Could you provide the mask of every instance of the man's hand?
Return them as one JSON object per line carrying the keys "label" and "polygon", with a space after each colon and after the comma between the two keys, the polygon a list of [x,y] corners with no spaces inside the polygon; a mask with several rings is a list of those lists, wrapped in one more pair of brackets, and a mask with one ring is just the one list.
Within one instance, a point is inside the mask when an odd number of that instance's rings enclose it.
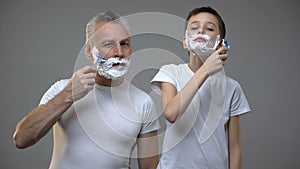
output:
{"label": "man's hand", "polygon": [[212,54],[208,57],[204,63],[205,68],[208,74],[208,75],[212,75],[221,70],[223,67],[225,63],[226,58],[227,60],[228,55],[224,53],[229,49],[225,47],[221,47]]}
{"label": "man's hand", "polygon": [[83,97],[91,90],[92,90],[95,83],[95,79],[97,70],[94,67],[90,66],[86,66],[82,68],[73,73],[73,74],[71,78],[66,87],[72,90],[68,90],[72,92],[72,98],[73,102]]}
{"label": "man's hand", "polygon": [[59,93],[45,104],[40,105],[34,109],[19,122],[16,128],[14,135],[14,140],[16,147],[21,148],[25,148],[30,146],[34,144],[48,133],[53,126],[70,105],[75,101],[83,97],[92,89],[94,84],[95,84],[96,70],[93,66],[87,66],[82,68],[75,72],[62,92]]}

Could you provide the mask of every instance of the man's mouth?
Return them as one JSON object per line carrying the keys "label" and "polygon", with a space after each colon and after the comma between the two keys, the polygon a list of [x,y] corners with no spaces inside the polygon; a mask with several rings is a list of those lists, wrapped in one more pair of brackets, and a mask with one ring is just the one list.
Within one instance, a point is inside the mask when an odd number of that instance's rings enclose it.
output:
{"label": "man's mouth", "polygon": [[125,66],[125,63],[116,62],[118,63],[113,63],[112,67],[113,66],[114,67],[118,67]]}

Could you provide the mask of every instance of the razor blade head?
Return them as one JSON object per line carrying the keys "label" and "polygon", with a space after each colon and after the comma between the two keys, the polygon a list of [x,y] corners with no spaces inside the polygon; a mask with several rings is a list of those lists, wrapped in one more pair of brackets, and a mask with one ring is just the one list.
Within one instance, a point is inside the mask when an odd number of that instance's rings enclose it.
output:
{"label": "razor blade head", "polygon": [[97,56],[97,59],[94,65],[94,66],[96,69],[98,65],[105,62],[107,60],[105,58],[101,56]]}
{"label": "razor blade head", "polygon": [[222,41],[222,45],[227,48],[230,48],[229,44],[227,40],[223,39]]}

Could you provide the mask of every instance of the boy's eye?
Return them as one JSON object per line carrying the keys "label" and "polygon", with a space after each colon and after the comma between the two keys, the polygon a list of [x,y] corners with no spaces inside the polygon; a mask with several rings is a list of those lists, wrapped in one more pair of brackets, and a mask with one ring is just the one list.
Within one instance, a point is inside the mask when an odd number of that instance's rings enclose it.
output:
{"label": "boy's eye", "polygon": [[207,30],[211,31],[215,31],[214,30],[213,28],[207,28]]}
{"label": "boy's eye", "polygon": [[192,27],[189,29],[193,30],[197,30],[199,28],[197,27]]}
{"label": "boy's eye", "polygon": [[197,25],[190,25],[190,30],[195,30],[199,29],[199,26]]}
{"label": "boy's eye", "polygon": [[195,30],[199,29],[200,25],[199,23],[192,23],[188,25],[188,29],[191,30]]}

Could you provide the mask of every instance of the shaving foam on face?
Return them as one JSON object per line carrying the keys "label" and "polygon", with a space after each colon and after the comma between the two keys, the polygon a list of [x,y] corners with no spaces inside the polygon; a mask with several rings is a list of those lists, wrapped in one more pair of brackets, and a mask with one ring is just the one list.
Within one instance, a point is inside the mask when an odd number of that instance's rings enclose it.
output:
{"label": "shaving foam on face", "polygon": [[96,46],[93,46],[92,51],[91,49],[92,56],[94,60],[94,66],[97,70],[98,65],[104,62],[105,62],[106,59],[104,57],[100,56],[99,55],[99,51]]}
{"label": "shaving foam on face", "polygon": [[126,73],[130,64],[130,61],[127,59],[118,57],[112,58],[107,59],[101,56],[99,56],[99,51],[96,46],[93,46],[92,51],[92,55],[94,59],[94,66],[97,70],[99,75],[104,77],[108,79],[118,79],[123,77]]}
{"label": "shaving foam on face", "polygon": [[[209,35],[205,34],[197,34],[193,35],[190,37],[188,36],[188,32],[186,29],[185,37],[186,37],[185,39],[188,50],[194,54],[204,58],[206,59],[209,56],[215,51],[220,41],[220,36],[218,35],[214,44],[211,42],[211,38]],[[201,39],[201,41],[196,40],[198,39]]]}
{"label": "shaving foam on face", "polygon": [[94,61],[94,64],[96,62],[99,55],[99,51],[97,47],[95,46],[94,45],[91,51]]}
{"label": "shaving foam on face", "polygon": [[117,58],[112,58],[108,59],[104,62],[101,64],[99,64],[97,68],[99,75],[104,76],[105,78],[114,80],[117,79],[122,78],[126,73],[130,64],[130,62],[129,60],[124,58],[116,57]]}
{"label": "shaving foam on face", "polygon": [[[192,49],[194,49],[198,47],[202,48],[206,48],[208,45],[210,38],[211,40],[210,36],[209,36],[205,34],[195,34],[197,35],[193,35],[188,39],[190,40],[190,44],[189,44]],[[203,40],[203,41],[198,42],[197,39],[198,38],[204,39]]]}

